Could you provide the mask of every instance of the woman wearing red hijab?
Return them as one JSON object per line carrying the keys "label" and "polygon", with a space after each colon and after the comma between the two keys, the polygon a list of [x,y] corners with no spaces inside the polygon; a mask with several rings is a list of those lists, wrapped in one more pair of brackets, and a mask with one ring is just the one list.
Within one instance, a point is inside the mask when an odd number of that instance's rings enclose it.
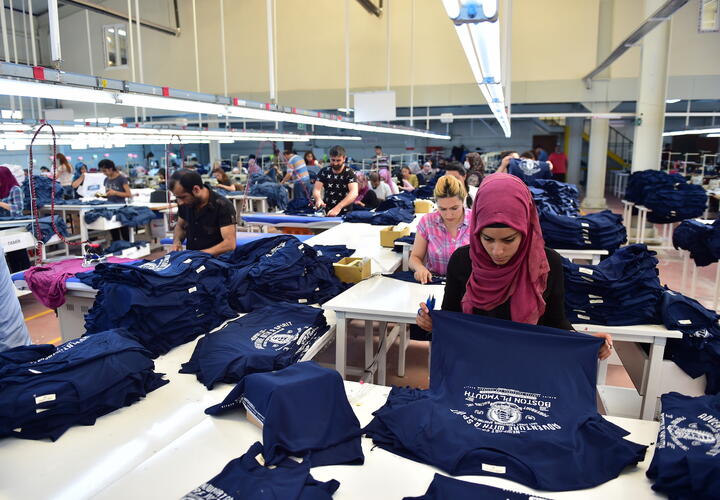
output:
{"label": "woman wearing red hijab", "polygon": [[[480,186],[474,203],[470,228],[470,245],[458,248],[453,254],[448,264],[447,278],[442,309],[570,330],[572,326],[566,318],[564,308],[564,282],[561,256],[553,250],[545,247],[536,208],[527,186],[518,178],[509,174],[497,173],[486,177]],[[416,324],[428,331],[432,330],[432,323],[427,306],[423,302]],[[607,340],[600,352],[600,358],[604,359],[610,355],[612,340],[609,334],[597,334]]]}
{"label": "woman wearing red hijab", "polygon": [[24,199],[22,191],[15,177],[7,167],[0,166],[0,216],[20,217],[22,214]]}

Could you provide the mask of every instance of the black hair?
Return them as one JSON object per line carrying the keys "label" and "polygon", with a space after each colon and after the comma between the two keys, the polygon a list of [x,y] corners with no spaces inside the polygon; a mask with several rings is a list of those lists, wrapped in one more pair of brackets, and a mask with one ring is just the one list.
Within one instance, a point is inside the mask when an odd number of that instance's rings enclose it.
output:
{"label": "black hair", "polygon": [[382,149],[382,146],[378,145],[374,146],[375,149]]}
{"label": "black hair", "polygon": [[507,225],[502,223],[494,223],[486,226],[484,227],[487,228],[509,228],[511,227]]}
{"label": "black hair", "polygon": [[100,169],[104,169],[117,170],[116,166],[112,160],[106,158],[106,159],[101,160],[98,164],[98,168]]}
{"label": "black hair", "polygon": [[169,184],[170,190],[173,190],[176,184],[179,183],[187,193],[192,192],[194,186],[204,187],[201,176],[197,172],[186,169],[181,169],[172,174]]}
{"label": "black hair", "polygon": [[294,149],[290,148],[285,148],[283,152],[285,153],[283,154],[289,155],[296,154],[296,152]]}
{"label": "black hair", "polygon": [[520,153],[520,158],[527,159],[535,160],[536,158],[534,152],[530,151],[526,151],[521,154]]}
{"label": "black hair", "polygon": [[249,159],[256,159],[256,155],[254,154],[250,154],[249,157]]}
{"label": "black hair", "polygon": [[345,148],[339,145],[334,145],[336,146],[331,147],[329,151],[329,156],[332,157],[346,156],[346,153]]}
{"label": "black hair", "polygon": [[511,155],[518,152],[512,150],[509,150],[501,152],[499,157],[500,159],[501,160],[507,156]]}

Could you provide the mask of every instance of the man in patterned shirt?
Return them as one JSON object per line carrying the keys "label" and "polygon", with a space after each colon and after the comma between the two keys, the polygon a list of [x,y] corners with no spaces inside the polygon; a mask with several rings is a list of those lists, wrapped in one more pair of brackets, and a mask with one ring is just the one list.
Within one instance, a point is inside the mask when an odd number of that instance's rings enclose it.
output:
{"label": "man in patterned shirt", "polygon": [[343,215],[352,210],[353,203],[358,195],[358,184],[354,172],[345,164],[346,152],[342,146],[334,146],[329,150],[330,166],[321,170],[315,183],[313,193],[316,208],[324,207],[328,209],[327,216],[332,217]]}

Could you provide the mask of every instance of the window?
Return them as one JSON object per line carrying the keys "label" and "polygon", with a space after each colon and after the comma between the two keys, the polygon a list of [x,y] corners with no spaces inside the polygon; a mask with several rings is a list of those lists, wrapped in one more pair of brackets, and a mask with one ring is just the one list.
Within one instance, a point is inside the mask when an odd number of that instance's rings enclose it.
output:
{"label": "window", "polygon": [[700,0],[700,8],[698,24],[698,32],[715,32],[720,31],[720,0]]}
{"label": "window", "polygon": [[126,24],[116,24],[103,26],[103,40],[105,59],[105,68],[120,67],[127,67],[128,61],[127,38],[127,31]]}

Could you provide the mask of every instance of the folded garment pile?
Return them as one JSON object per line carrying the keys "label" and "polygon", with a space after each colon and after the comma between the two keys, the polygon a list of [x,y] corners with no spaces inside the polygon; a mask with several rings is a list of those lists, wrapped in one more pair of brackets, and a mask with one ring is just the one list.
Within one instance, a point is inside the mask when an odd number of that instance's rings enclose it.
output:
{"label": "folded garment pile", "polygon": [[659,323],[657,308],[663,292],[658,276],[656,252],[648,250],[645,245],[637,244],[618,249],[614,254],[597,265],[577,265],[564,258],[563,262],[565,285],[565,303],[567,318],[574,323],[589,323],[609,325],[623,325]]}
{"label": "folded garment pile", "polygon": [[109,330],[67,342],[57,347],[50,345],[37,345],[18,347],[2,353],[0,362],[0,437],[12,436],[29,439],[57,439],[73,425],[93,425],[98,417],[134,403],[150,392],[166,384],[160,373],[155,373],[151,353],[122,330]]}
{"label": "folded garment pile", "polygon": [[147,241],[139,241],[131,242],[123,240],[116,240],[111,243],[108,247],[102,250],[101,255],[120,255],[124,250],[131,249],[139,249],[147,247],[150,243]]}
{"label": "folded garment pile", "polygon": [[543,236],[548,247],[559,249],[602,249],[610,251],[614,251],[627,241],[627,232],[621,215],[615,214],[608,210],[577,217],[561,215],[543,211],[539,215]]}
{"label": "folded garment pile", "polygon": [[414,205],[414,201],[416,198],[414,192],[403,192],[388,197],[379,204],[375,212],[383,212],[393,208],[400,208],[409,210],[414,213],[415,210]]}
{"label": "folded garment pile", "polygon": [[228,291],[226,281],[228,265],[206,253],[197,251],[184,251],[170,253],[157,260],[118,264],[98,264],[93,272],[77,274],[78,279],[98,290],[94,305],[86,316],[85,326],[88,334],[93,334],[115,327],[127,328],[149,350],[155,355],[164,354],[172,348],[190,341],[220,325],[235,314],[228,304]]}
{"label": "folded garment pile", "polygon": [[237,383],[247,374],[277,370],[297,362],[328,329],[322,309],[305,305],[284,303],[262,307],[240,318],[230,320],[198,340],[190,360],[182,365],[180,372],[196,374],[197,379],[210,390],[218,383]]}
{"label": "folded garment pile", "polygon": [[289,194],[286,188],[266,175],[258,174],[254,174],[249,177],[250,188],[248,194],[251,196],[266,196],[269,206],[280,210],[286,210],[289,200]]}
{"label": "folded garment pile", "polygon": [[414,207],[412,210],[398,207],[379,212],[365,211],[350,212],[344,216],[345,222],[360,223],[366,223],[374,225],[395,225],[404,222],[408,223],[414,221]]}
{"label": "folded garment pile", "polygon": [[[56,234],[55,229],[64,236],[68,236],[67,226],[64,220],[58,215],[42,217],[38,220],[39,227],[41,234],[42,243],[46,243]],[[32,235],[37,237],[35,227],[35,220],[26,226],[26,230],[32,234]],[[55,228],[53,228],[53,219],[54,223]]]}
{"label": "folded garment pile", "polygon": [[720,395],[695,397],[687,396],[674,392],[661,396],[662,413],[660,417],[660,426],[654,455],[646,476],[653,481],[652,489],[675,499],[691,499],[704,500],[717,499],[720,488]]}
{"label": "folded garment pile", "polygon": [[[36,203],[38,208],[51,204],[53,191],[53,183],[52,179],[44,176],[33,175],[33,183],[35,190]],[[31,210],[31,203],[30,180],[27,175],[21,186],[24,197],[24,210]],[[64,192],[63,187],[59,182],[54,182],[55,199],[55,203],[60,204],[63,200],[63,196]]]}
{"label": "folded garment pile", "polygon": [[548,179],[540,179],[535,181],[530,189],[539,212],[545,212],[557,215],[574,216],[579,216],[579,191],[576,185],[570,184]]}
{"label": "folded garment pile", "polygon": [[678,174],[668,174],[662,171],[650,170],[644,170],[630,175],[625,195],[625,199],[650,209],[646,220],[653,223],[665,223],[676,222],[701,216],[705,211],[707,203],[707,195],[704,189],[698,185],[688,184],[684,177]]}
{"label": "folded garment pile", "polygon": [[126,226],[136,227],[144,225],[148,223],[156,217],[155,213],[150,208],[139,206],[126,206],[119,208],[100,208],[87,211],[84,215],[84,219],[86,223],[91,223],[100,218],[111,220],[114,216],[116,220]]}
{"label": "folded garment pile", "polygon": [[720,225],[717,219],[711,224],[706,224],[696,220],[685,220],[678,225],[674,230],[673,235],[673,246],[677,249],[687,250],[697,266],[703,267],[720,260]]}

